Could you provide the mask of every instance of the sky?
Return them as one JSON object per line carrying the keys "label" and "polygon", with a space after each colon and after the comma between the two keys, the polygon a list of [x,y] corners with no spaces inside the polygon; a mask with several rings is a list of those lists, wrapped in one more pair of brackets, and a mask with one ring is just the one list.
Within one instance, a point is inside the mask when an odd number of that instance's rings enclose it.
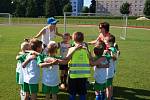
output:
{"label": "sky", "polygon": [[91,3],[91,0],[84,0],[84,6],[88,6],[89,7]]}

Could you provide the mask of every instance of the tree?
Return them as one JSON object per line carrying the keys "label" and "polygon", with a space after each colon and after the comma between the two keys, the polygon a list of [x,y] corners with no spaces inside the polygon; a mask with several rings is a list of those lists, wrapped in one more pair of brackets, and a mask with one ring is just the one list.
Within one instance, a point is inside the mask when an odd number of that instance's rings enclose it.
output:
{"label": "tree", "polygon": [[46,17],[54,17],[56,14],[55,4],[54,0],[46,0],[45,9],[45,13]]}
{"label": "tree", "polygon": [[27,4],[27,0],[17,0],[16,3],[16,5],[15,16],[20,17],[25,17]]}
{"label": "tree", "polygon": [[70,3],[70,0],[62,0],[63,8],[66,4]]}
{"label": "tree", "polygon": [[72,7],[71,3],[69,3],[65,5],[63,9],[63,12],[72,12]]}
{"label": "tree", "polygon": [[63,7],[62,0],[54,0],[54,3],[56,11],[56,16],[62,16],[63,14]]}
{"label": "tree", "polygon": [[10,13],[11,11],[11,0],[0,0],[0,13]]}
{"label": "tree", "polygon": [[84,13],[89,13],[89,8],[86,6],[83,7],[81,12]]}
{"label": "tree", "polygon": [[89,12],[91,13],[95,13],[96,11],[96,1],[95,0],[91,0],[91,4],[89,8]]}
{"label": "tree", "polygon": [[36,12],[38,16],[45,16],[45,1],[47,0],[35,0],[35,8],[37,9]]}
{"label": "tree", "polygon": [[16,0],[12,0],[11,3],[11,9],[10,13],[13,15],[15,15],[16,8],[17,4],[17,1]]}
{"label": "tree", "polygon": [[120,13],[122,14],[126,14],[127,16],[130,12],[130,4],[127,2],[125,2],[125,4],[124,2],[120,8]]}
{"label": "tree", "polygon": [[27,4],[28,6],[26,8],[26,16],[29,17],[38,17],[37,11],[38,9],[37,10],[36,5],[34,1],[35,0],[28,0]]}
{"label": "tree", "polygon": [[150,0],[146,0],[145,2],[145,6],[143,12],[146,16],[150,16]]}

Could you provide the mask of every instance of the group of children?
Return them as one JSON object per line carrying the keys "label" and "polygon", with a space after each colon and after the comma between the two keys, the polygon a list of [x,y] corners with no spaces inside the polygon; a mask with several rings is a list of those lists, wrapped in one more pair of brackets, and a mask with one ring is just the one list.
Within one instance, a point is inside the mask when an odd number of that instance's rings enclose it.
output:
{"label": "group of children", "polygon": [[[110,34],[107,42],[103,41],[97,41],[97,42],[94,47],[93,52],[94,55],[92,55],[88,47],[88,43],[84,42],[84,34],[81,32],[74,32],[72,36],[68,33],[64,33],[62,37],[63,41],[59,43],[57,43],[54,41],[49,41],[49,42],[46,47],[44,46],[43,45],[41,41],[36,38],[31,39],[28,41],[24,41],[21,45],[21,53],[20,51],[16,58],[18,62],[17,64],[16,73],[16,80],[19,85],[20,83],[21,89],[21,95],[25,95],[23,100],[36,100],[38,91],[38,87],[40,79],[40,68],[42,68],[42,91],[45,95],[45,99],[48,100],[50,99],[50,94],[52,94],[52,98],[53,100],[57,100],[57,93],[59,92],[59,88],[63,89],[67,89],[70,95],[68,100],[75,100],[77,93],[79,96],[80,100],[86,100],[87,88],[87,82],[89,77],[91,77],[91,71],[93,66],[94,72],[94,77],[95,81],[94,86],[96,98],[96,100],[106,100],[104,99],[112,100],[112,81],[114,76],[116,63],[115,64],[119,54],[119,51],[115,44],[115,38],[114,36]],[[59,69],[61,70],[61,74],[59,76]],[[56,52],[60,49],[60,53]],[[59,54],[60,56],[57,55]]]}

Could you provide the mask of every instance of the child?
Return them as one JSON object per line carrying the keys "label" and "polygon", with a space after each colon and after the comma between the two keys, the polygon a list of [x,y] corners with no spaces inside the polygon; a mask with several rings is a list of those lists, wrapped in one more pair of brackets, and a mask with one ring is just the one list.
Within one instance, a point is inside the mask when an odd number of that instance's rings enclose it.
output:
{"label": "child", "polygon": [[42,60],[40,64],[39,63],[40,68],[41,66],[43,71],[42,78],[42,92],[46,95],[45,99],[48,100],[50,99],[50,93],[52,93],[52,98],[53,100],[57,100],[57,94],[59,91],[59,86],[58,88],[59,82],[59,67],[58,63],[57,65],[51,65],[55,62],[57,61],[54,59],[58,58],[60,58],[56,56],[58,47],[56,43],[57,42],[52,41],[51,40],[47,46],[48,50],[48,56],[45,57],[43,62]]}
{"label": "child", "polygon": [[96,98],[96,100],[105,100],[105,89],[106,85],[105,87],[106,83],[106,68],[110,67],[109,66],[109,63],[107,58],[103,56],[103,54],[105,47],[105,43],[101,43],[101,45],[96,45],[98,46],[94,47],[94,53],[95,55],[94,62],[91,62],[92,65],[95,65],[94,70],[94,76],[95,82],[94,86]]}
{"label": "child", "polygon": [[23,90],[23,85],[24,81],[23,78],[23,74],[22,63],[24,58],[27,53],[24,51],[29,50],[30,46],[28,42],[24,42],[22,43],[21,44],[21,52],[18,52],[20,53],[16,56],[16,60],[18,60],[17,64],[16,73],[16,81],[20,86],[21,84],[21,92],[20,96],[21,94],[21,98],[22,100],[24,96],[22,95],[24,95]]}
{"label": "child", "polygon": [[[30,53],[28,53],[22,65],[24,69],[24,92],[26,93],[25,100],[28,100],[29,98],[30,93],[31,95],[31,100],[36,100],[37,96],[38,89],[38,85],[40,74],[40,70],[38,64],[38,59],[37,55]],[[31,50],[32,50],[36,52],[41,53],[42,49],[42,42],[36,39],[32,39],[30,40],[30,44]]]}
{"label": "child", "polygon": [[110,60],[108,61],[110,61],[109,68],[107,68],[107,78],[106,91],[107,99],[109,100],[113,99],[113,84],[112,86],[113,79],[115,72],[116,68],[116,64],[115,64],[119,54],[119,50],[118,52],[117,50],[114,46],[115,40],[115,36],[111,35],[110,35],[108,42],[109,46],[110,46],[106,54],[106,56],[110,56]]}
{"label": "child", "polygon": [[[87,44],[83,42],[84,40],[84,34],[81,32],[74,32],[72,37],[75,43],[75,46],[70,48],[68,52],[67,56],[71,54],[73,50],[74,52],[70,61],[69,62],[69,76],[68,83],[69,87],[68,88],[70,96],[69,99],[71,100],[75,100],[76,94],[78,94],[80,98],[80,100],[86,100],[87,89],[86,85],[87,81],[87,78],[89,78],[91,74],[90,72],[89,57],[89,53],[88,49]],[[80,45],[83,47],[77,50],[74,49],[78,46]]]}
{"label": "child", "polygon": [[[60,55],[63,57],[61,58],[65,58],[67,54],[69,49],[71,46],[70,42],[71,38],[70,34],[68,33],[64,33],[63,36],[63,41],[58,44],[60,45],[58,45],[60,49]],[[63,89],[65,89],[67,84],[66,82],[68,74],[68,64],[64,64],[66,65],[60,65],[61,75],[60,74],[61,83],[60,87]]]}

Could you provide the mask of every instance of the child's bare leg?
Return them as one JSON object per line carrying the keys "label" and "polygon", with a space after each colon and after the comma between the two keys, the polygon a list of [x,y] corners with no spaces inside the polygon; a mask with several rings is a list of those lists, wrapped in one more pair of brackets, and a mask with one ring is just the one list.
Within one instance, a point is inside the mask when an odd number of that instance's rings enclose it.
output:
{"label": "child's bare leg", "polygon": [[112,94],[112,87],[110,86],[106,88],[106,95],[108,100],[111,100]]}
{"label": "child's bare leg", "polygon": [[25,92],[25,100],[29,100],[30,93],[29,92]]}
{"label": "child's bare leg", "polygon": [[32,93],[31,96],[31,100],[36,100],[37,98],[37,94],[36,93]]}
{"label": "child's bare leg", "polygon": [[57,94],[52,94],[52,100],[57,100]]}
{"label": "child's bare leg", "polygon": [[63,90],[65,87],[65,83],[64,85],[65,80],[64,76],[65,74],[65,70],[62,70],[61,73],[61,85],[60,86]]}
{"label": "child's bare leg", "polygon": [[67,84],[67,82],[68,70],[64,70],[64,83]]}
{"label": "child's bare leg", "polygon": [[45,96],[45,100],[50,100],[50,94],[46,94]]}

